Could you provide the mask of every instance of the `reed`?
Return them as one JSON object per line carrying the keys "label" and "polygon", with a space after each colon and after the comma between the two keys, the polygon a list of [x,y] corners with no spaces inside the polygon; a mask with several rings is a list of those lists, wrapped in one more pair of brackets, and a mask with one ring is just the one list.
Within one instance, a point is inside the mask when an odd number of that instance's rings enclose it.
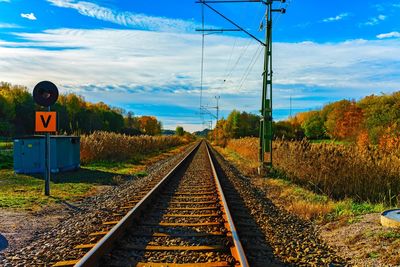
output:
{"label": "reed", "polygon": [[142,157],[156,152],[161,151],[187,143],[187,139],[182,138],[175,136],[130,136],[116,133],[99,131],[89,135],[85,135],[81,136],[81,159],[82,163],[87,163],[97,161],[124,161]]}
{"label": "reed", "polygon": [[[375,203],[385,203],[391,205],[397,205],[400,192],[400,150],[398,146],[383,149],[378,146],[367,146],[329,144],[325,143],[311,144],[306,140],[301,141],[274,141],[274,168],[285,175],[288,179],[318,193],[322,193],[334,199],[340,199],[351,198],[356,201],[369,201]],[[253,161],[258,161],[258,138],[244,138],[228,141],[228,148]]]}

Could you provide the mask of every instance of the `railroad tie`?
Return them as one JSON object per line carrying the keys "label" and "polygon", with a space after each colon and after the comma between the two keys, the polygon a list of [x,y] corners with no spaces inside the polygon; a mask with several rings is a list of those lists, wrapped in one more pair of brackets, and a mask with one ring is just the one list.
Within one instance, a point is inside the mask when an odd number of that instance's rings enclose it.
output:
{"label": "railroad tie", "polygon": [[[217,210],[220,208],[215,206],[210,206],[208,207],[202,207],[186,208],[178,208],[168,207],[168,210],[177,210],[192,211],[209,210]],[[163,208],[162,210],[164,210]]]}
{"label": "railroad tie", "polygon": [[51,266],[56,267],[68,267],[73,266],[80,260],[69,260],[67,261],[61,261],[57,262],[53,265]]}
{"label": "railroad tie", "polygon": [[145,246],[132,245],[128,245],[124,247],[127,249],[137,250],[152,251],[219,251],[224,249],[225,247],[221,245],[198,246],[153,246],[149,245]]}
{"label": "railroad tie", "polygon": [[194,218],[211,217],[219,217],[220,215],[215,213],[211,213],[209,214],[166,214],[162,216],[165,217],[177,217],[190,218]]}
{"label": "railroad tie", "polygon": [[157,232],[151,233],[144,233],[143,232],[139,233],[131,234],[131,236],[140,237],[201,237],[220,236],[224,236],[225,234],[221,232],[211,232],[205,233],[207,232],[188,233],[163,233]]}
{"label": "railroad tie", "polygon": [[146,263],[142,262],[138,262],[140,263],[136,264],[136,267],[228,267],[233,266],[227,262],[215,262],[197,263],[188,263],[184,264],[170,263],[162,263],[148,262]]}
{"label": "railroad tie", "polygon": [[96,244],[80,244],[82,245],[78,245],[73,248],[75,249],[89,249],[93,248]]}
{"label": "railroad tie", "polygon": [[162,223],[146,223],[142,225],[147,226],[154,226],[173,227],[192,227],[209,226],[217,226],[222,224],[219,222],[213,222],[195,223],[166,223],[160,222]]}

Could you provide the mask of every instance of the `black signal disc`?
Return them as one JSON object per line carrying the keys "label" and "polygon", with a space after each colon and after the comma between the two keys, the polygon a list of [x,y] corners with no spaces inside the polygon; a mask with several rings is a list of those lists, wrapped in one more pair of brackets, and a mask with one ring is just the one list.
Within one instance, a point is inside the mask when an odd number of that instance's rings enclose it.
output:
{"label": "black signal disc", "polygon": [[33,94],[34,101],[39,105],[44,107],[48,107],[52,105],[57,101],[59,94],[58,89],[55,84],[49,81],[44,81],[40,82],[34,87]]}

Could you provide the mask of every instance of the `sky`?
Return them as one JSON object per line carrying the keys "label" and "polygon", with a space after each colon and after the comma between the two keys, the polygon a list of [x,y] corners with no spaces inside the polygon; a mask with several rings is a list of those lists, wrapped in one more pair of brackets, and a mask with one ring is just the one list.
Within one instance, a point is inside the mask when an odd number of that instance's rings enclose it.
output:
{"label": "sky", "polygon": [[[202,33],[196,30],[202,28],[202,11],[204,7],[204,28],[221,29],[234,29],[235,27],[208,8],[191,0],[137,0],[133,1],[111,0],[0,0],[0,80],[26,86],[31,90],[40,81],[49,80],[55,83],[62,93],[76,93],[85,97],[86,101],[97,102],[101,101],[139,115],[152,115],[161,120],[165,129],[174,129],[179,124],[188,131],[203,130],[214,116],[200,114],[200,103],[215,115],[216,96],[219,96],[220,117],[226,117],[234,109],[258,114],[261,103],[263,60],[263,46],[243,32],[224,32],[205,35],[203,84],[201,88]],[[342,99],[359,99],[367,95],[389,93],[400,90],[400,0],[385,1],[367,0],[344,1],[288,0],[284,3],[274,1],[274,9],[286,8],[286,14],[273,13],[273,119],[278,120],[286,119],[291,114],[321,107],[325,104]],[[209,4],[214,8],[260,39],[265,40],[265,4],[253,2],[249,3]]]}

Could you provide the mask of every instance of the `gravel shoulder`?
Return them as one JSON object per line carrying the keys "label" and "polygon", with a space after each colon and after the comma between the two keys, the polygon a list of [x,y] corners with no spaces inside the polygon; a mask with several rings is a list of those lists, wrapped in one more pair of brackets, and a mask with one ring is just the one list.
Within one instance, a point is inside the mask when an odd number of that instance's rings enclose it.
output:
{"label": "gravel shoulder", "polygon": [[321,237],[328,243],[335,247],[339,254],[349,259],[350,263],[355,266],[399,266],[400,262],[400,252],[398,248],[400,241],[400,231],[384,227],[380,223],[380,213],[372,213],[356,217],[350,224],[348,220],[341,220],[327,223],[320,226],[319,229]]}
{"label": "gravel shoulder", "polygon": [[162,177],[192,148],[193,144],[181,148],[173,155],[167,152],[168,158],[158,157],[158,161],[147,167],[148,176],[142,177],[135,177],[117,186],[100,186],[96,194],[75,202],[65,202],[47,207],[39,211],[32,211],[0,210],[0,247],[7,245],[7,248],[0,251],[0,266],[47,266],[61,259],[65,260],[78,258],[77,252],[72,248],[77,244],[87,242],[88,235],[111,214],[113,209],[122,199],[126,199],[136,194],[152,180]]}
{"label": "gravel shoulder", "polygon": [[[249,178],[251,185],[259,190],[261,198],[269,201],[279,209],[303,220],[312,226],[316,235],[323,242],[334,250],[337,256],[341,257],[345,261],[348,266],[400,266],[400,252],[398,249],[400,242],[400,230],[396,230],[384,227],[380,223],[380,212],[370,212],[366,214],[359,215],[349,214],[339,215],[332,220],[320,219],[334,212],[335,203],[331,200],[326,198],[320,199],[320,197],[300,187],[293,184],[287,186],[285,180],[260,178],[252,168],[249,168],[249,164],[241,159],[232,159],[232,157],[228,156],[230,164],[232,164]],[[226,154],[224,150],[218,149],[219,152]],[[313,200],[317,197],[317,202]]]}
{"label": "gravel shoulder", "polygon": [[264,233],[266,238],[273,250],[274,255],[287,266],[347,266],[348,264],[345,260],[337,254],[335,250],[321,239],[312,223],[301,219],[294,215],[278,207],[267,197],[263,191],[253,185],[250,178],[242,175],[236,168],[223,159],[221,155],[214,151],[221,169],[225,175],[229,179],[241,196],[246,204],[246,207],[250,210],[255,220]]}

